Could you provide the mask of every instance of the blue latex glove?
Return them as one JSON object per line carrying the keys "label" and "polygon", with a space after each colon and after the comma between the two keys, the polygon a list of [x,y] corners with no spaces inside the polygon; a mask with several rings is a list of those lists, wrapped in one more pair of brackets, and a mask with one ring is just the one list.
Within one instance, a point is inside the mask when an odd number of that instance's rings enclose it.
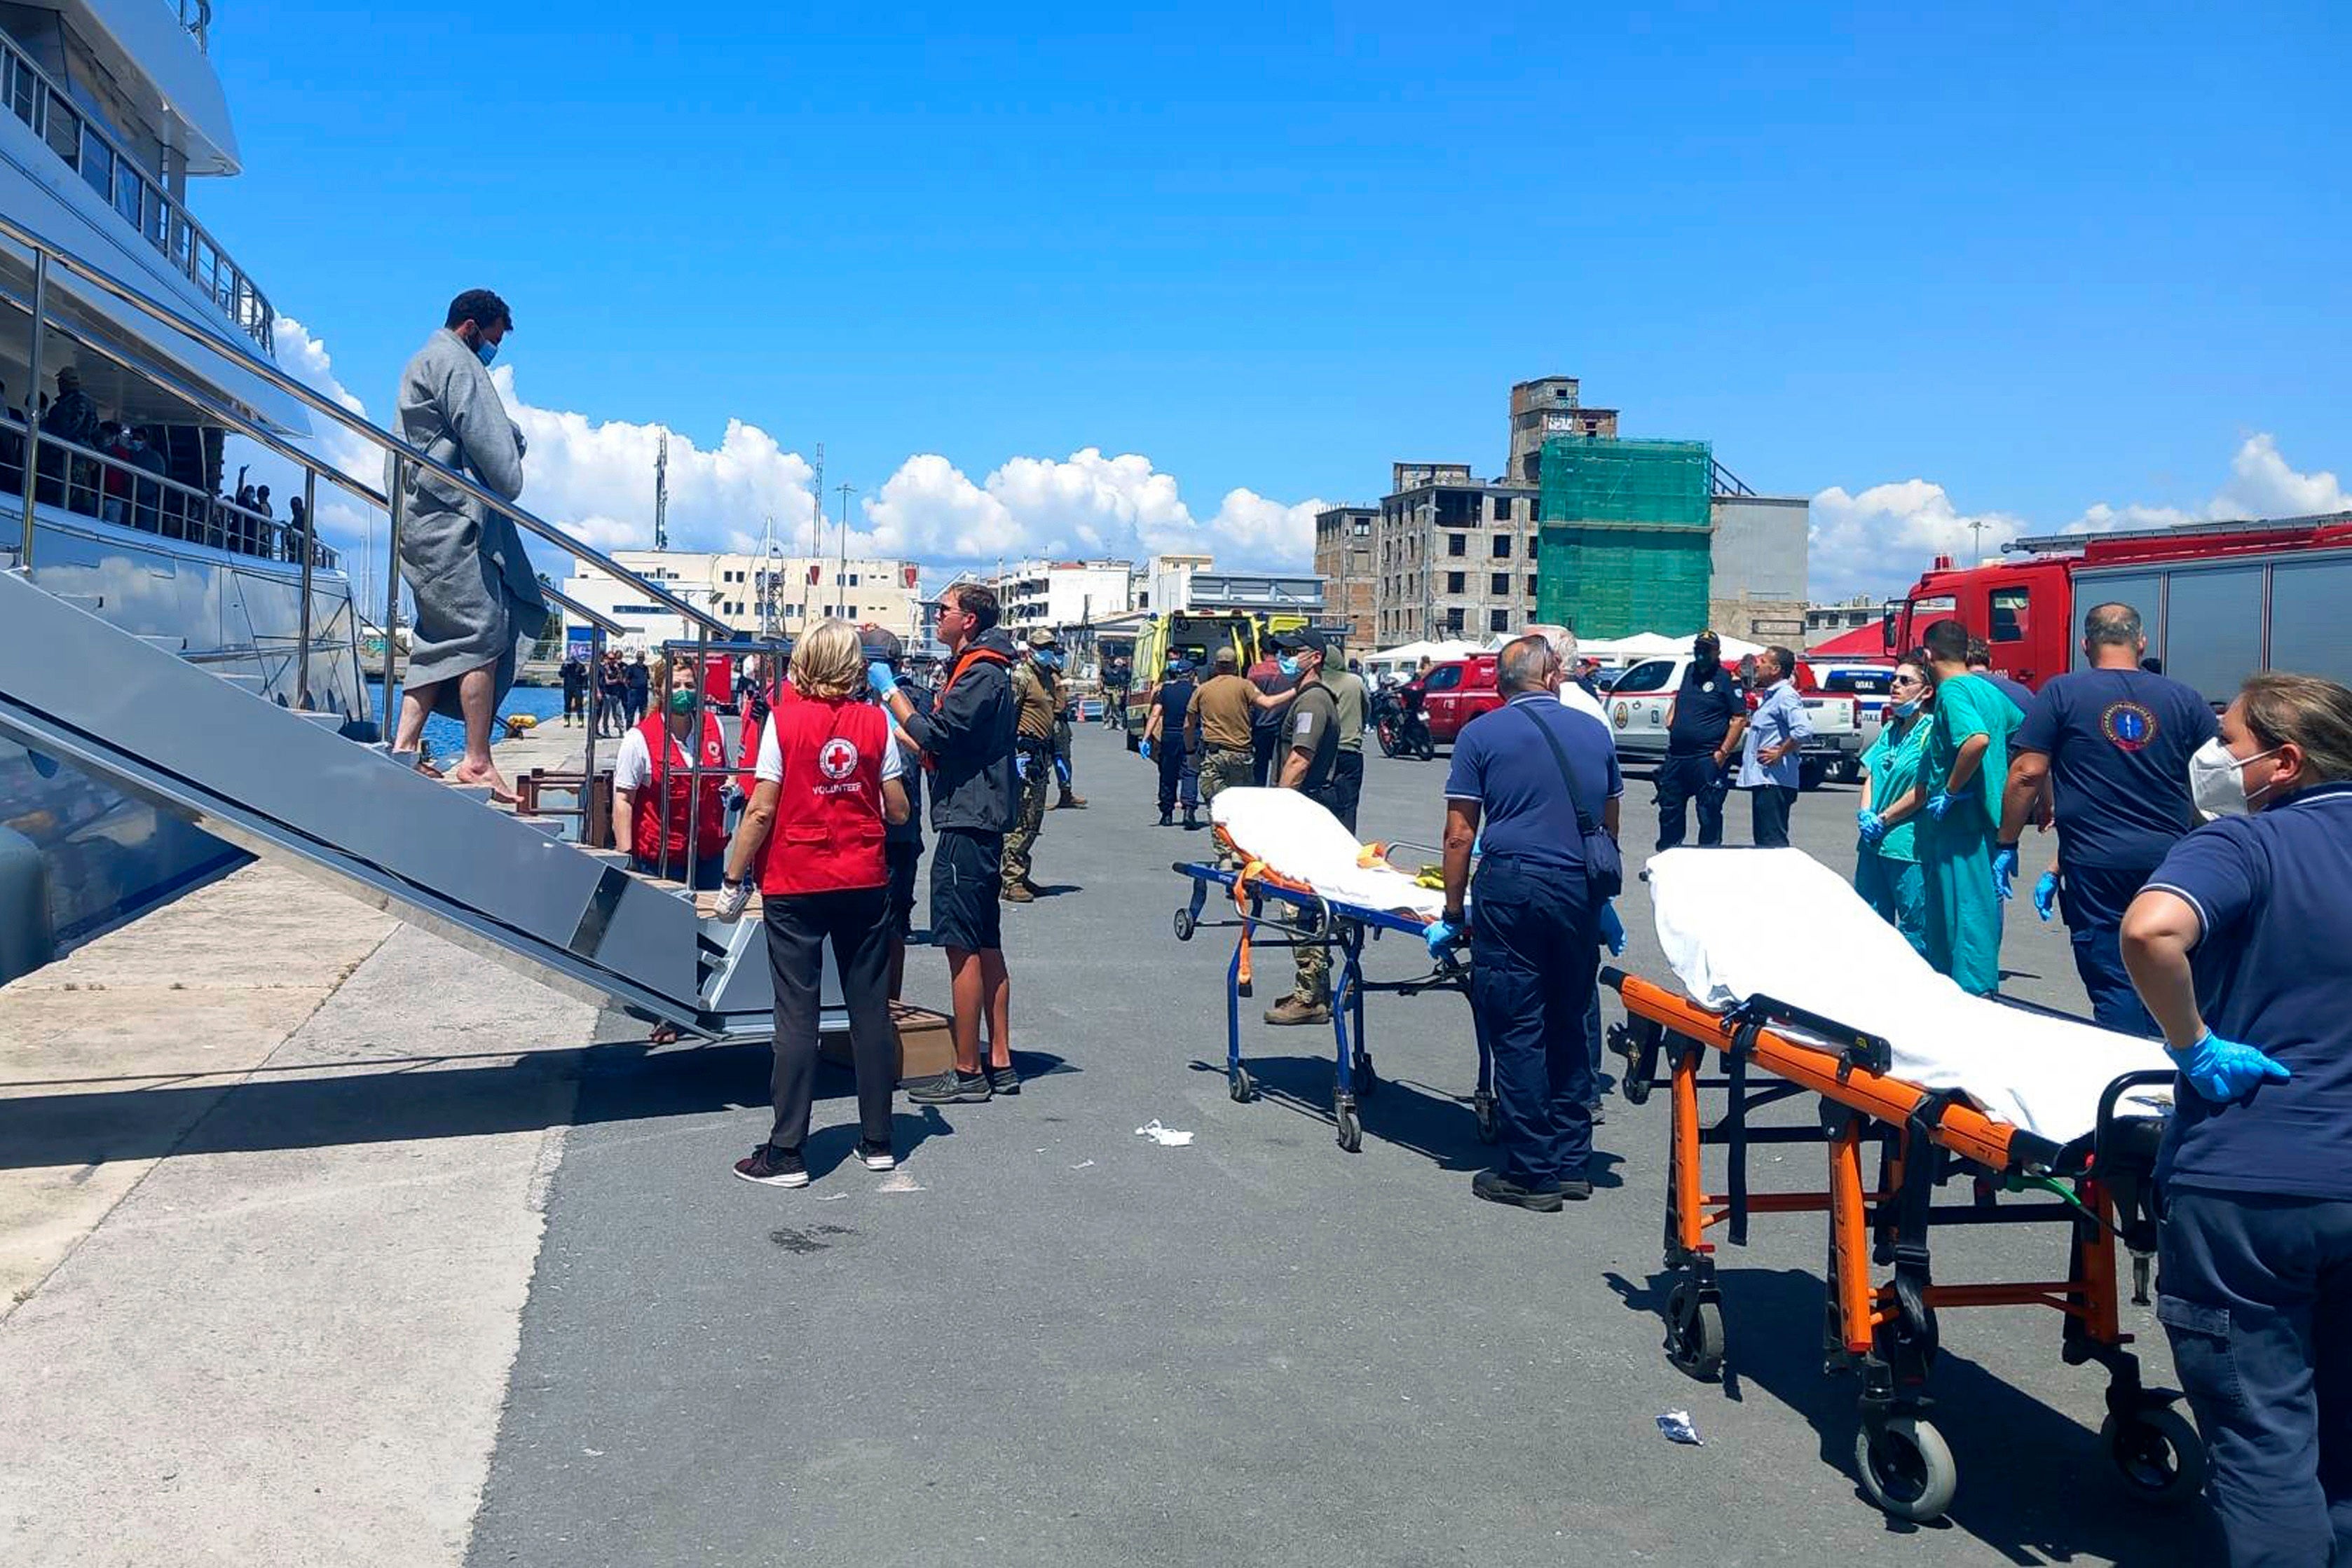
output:
{"label": "blue latex glove", "polygon": [[869,684],[875,692],[886,697],[898,692],[898,682],[887,663],[875,661],[867,664],[866,670]]}
{"label": "blue latex glove", "polygon": [[1424,931],[1425,945],[1433,959],[1442,960],[1450,949],[1458,944],[1462,938],[1460,927],[1441,917],[1431,922]]}
{"label": "blue latex glove", "polygon": [[1887,831],[1887,826],[1882,815],[1876,810],[1865,808],[1857,810],[1856,817],[1859,832],[1863,839],[1874,844],[1881,841]]}
{"label": "blue latex glove", "polygon": [[1152,742],[1147,739],[1139,742],[1139,754],[1144,760],[1150,760],[1152,757]]}
{"label": "blue latex glove", "polygon": [[1025,753],[1016,748],[1013,757],[1017,779],[1025,781],[1029,765],[1029,758]]}
{"label": "blue latex glove", "polygon": [[1626,946],[1626,932],[1621,919],[1614,909],[1613,900],[1604,901],[1599,918],[1600,935],[1612,956],[1622,956]]}
{"label": "blue latex glove", "polygon": [[1926,803],[1925,809],[1929,817],[1941,821],[1957,799],[1948,791],[1937,791]]}
{"label": "blue latex glove", "polygon": [[2209,1030],[2187,1051],[2166,1050],[2199,1096],[2214,1104],[2225,1104],[2242,1098],[2264,1081],[2285,1082],[2291,1077],[2288,1070],[2257,1048],[2219,1038]]}
{"label": "blue latex glove", "polygon": [[2013,897],[2013,882],[2019,867],[2019,853],[2015,848],[2005,848],[1998,851],[1991,866],[1993,888],[1999,900],[2006,902]]}
{"label": "blue latex glove", "polygon": [[2041,920],[2046,923],[2053,918],[2055,901],[2059,889],[2059,874],[2053,871],[2045,871],[2036,883],[2033,893],[2033,901]]}

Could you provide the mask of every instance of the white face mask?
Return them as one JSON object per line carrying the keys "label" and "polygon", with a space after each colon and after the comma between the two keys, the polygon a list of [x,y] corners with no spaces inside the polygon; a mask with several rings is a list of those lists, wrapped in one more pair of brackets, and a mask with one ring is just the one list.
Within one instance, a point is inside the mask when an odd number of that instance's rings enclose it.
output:
{"label": "white face mask", "polygon": [[2233,756],[2218,735],[2205,742],[2189,759],[2189,779],[2193,804],[2208,821],[2226,815],[2246,814],[2252,808],[2242,772],[2244,766],[2276,754],[2276,747],[2242,758]]}

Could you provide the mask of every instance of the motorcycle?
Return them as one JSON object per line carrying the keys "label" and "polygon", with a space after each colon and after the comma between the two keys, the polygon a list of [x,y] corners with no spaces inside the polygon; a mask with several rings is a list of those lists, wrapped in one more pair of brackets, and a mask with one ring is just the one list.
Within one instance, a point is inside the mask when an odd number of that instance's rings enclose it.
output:
{"label": "motorcycle", "polygon": [[1393,758],[1402,755],[1426,760],[1434,759],[1434,746],[1417,705],[1409,706],[1394,690],[1381,691],[1375,698],[1373,712],[1376,736],[1384,757]]}

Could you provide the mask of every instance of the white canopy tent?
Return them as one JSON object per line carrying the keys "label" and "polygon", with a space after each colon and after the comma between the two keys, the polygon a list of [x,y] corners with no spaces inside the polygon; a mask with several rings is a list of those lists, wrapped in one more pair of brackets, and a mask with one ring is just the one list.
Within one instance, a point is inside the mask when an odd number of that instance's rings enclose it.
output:
{"label": "white canopy tent", "polygon": [[1409,677],[1415,672],[1423,657],[1437,662],[1464,658],[1486,651],[1476,643],[1467,641],[1416,642],[1367,654],[1361,661],[1364,676],[1374,683],[1392,674]]}

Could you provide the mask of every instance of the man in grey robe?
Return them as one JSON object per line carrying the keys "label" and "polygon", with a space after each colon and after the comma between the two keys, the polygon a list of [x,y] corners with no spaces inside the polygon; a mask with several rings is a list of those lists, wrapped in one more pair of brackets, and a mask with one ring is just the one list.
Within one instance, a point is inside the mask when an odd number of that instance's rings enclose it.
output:
{"label": "man in grey robe", "polygon": [[[514,682],[520,640],[541,633],[549,611],[514,521],[419,468],[408,470],[399,554],[415,609],[394,749],[418,750],[427,716],[434,711],[464,720],[466,747],[452,775],[458,782],[486,784],[504,801],[516,798],[491,759],[489,731],[499,705]],[[494,292],[476,288],[456,298],[445,323],[406,365],[397,393],[395,432],[408,443],[499,497],[512,499],[522,490],[524,439],[507,413],[487,366],[512,324],[508,306]]]}

